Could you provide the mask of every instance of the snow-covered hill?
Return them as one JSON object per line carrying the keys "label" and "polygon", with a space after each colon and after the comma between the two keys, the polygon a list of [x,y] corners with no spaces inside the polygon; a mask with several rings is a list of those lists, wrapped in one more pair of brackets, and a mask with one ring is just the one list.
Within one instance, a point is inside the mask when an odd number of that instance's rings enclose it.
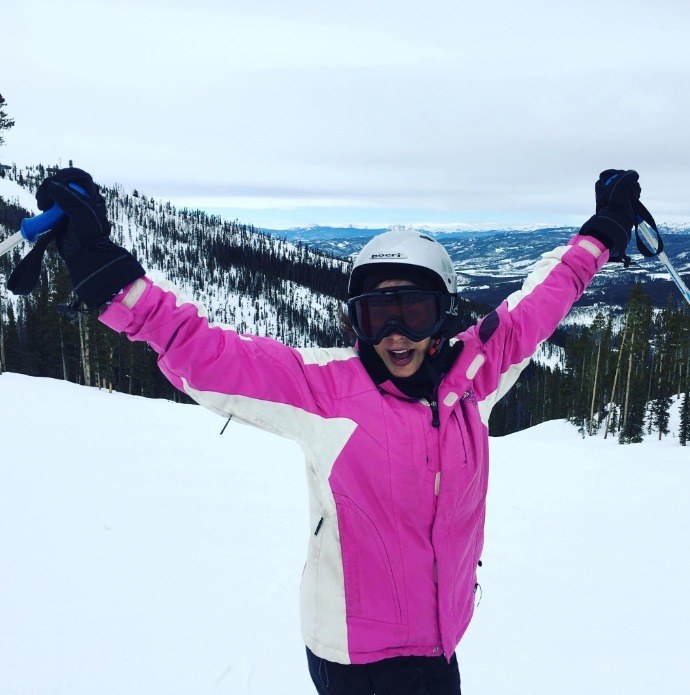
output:
{"label": "snow-covered hill", "polygon": [[14,181],[7,178],[0,178],[0,195],[5,201],[22,207],[31,212],[37,212],[35,196],[28,190],[20,186]]}
{"label": "snow-covered hill", "polygon": [[[118,186],[102,188],[113,227],[111,238],[133,252],[146,268],[151,277],[169,281],[207,308],[212,320],[263,335],[269,334],[295,345],[311,345],[336,332],[342,340],[338,326],[348,266],[346,262],[284,239],[277,239],[237,221],[227,221],[199,210],[177,209],[168,202],[154,199],[136,192],[128,193]],[[25,208],[30,212],[38,212],[33,194],[43,174],[39,167],[27,167],[0,178],[0,196]],[[0,223],[0,240],[17,230],[3,229]],[[18,249],[23,256],[28,250],[27,244]]]}
{"label": "snow-covered hill", "polygon": [[[297,445],[232,422],[221,437],[222,419],[198,408],[6,373],[0,377],[0,690],[3,695],[246,695],[303,695],[311,691],[298,624],[298,589],[309,531],[302,455]],[[690,452],[672,437],[625,447],[599,438],[582,440],[571,425],[552,422],[494,441],[486,545],[480,577],[482,597],[470,629],[458,651],[465,694],[473,694],[686,695],[690,679],[690,601],[687,588],[690,584]]]}

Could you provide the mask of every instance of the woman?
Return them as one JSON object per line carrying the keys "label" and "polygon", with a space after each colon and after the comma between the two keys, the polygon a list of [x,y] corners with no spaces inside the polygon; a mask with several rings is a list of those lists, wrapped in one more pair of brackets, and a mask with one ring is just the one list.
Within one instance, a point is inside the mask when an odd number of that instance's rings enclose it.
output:
{"label": "woman", "polygon": [[[211,410],[298,441],[305,452],[310,494],[311,534],[301,588],[301,621],[310,672],[318,693],[417,693],[460,694],[460,681],[455,650],[472,617],[483,540],[488,471],[488,420],[492,407],[514,383],[540,342],[547,339],[607,259],[623,259],[641,192],[635,171],[605,171],[597,184],[597,212],[569,243],[543,256],[522,287],[476,325],[461,331],[457,317],[457,287],[452,261],[441,244],[429,236],[410,231],[387,232],[371,240],[356,258],[349,285],[348,317],[358,340],[354,348],[290,348],[270,338],[240,335],[229,328],[210,325],[201,309],[147,278],[137,260],[110,241],[104,202],[89,174],[69,168],[44,181],[36,195],[41,210],[58,202],[68,219],[54,234],[58,249],[67,264],[77,296],[92,310],[107,304],[100,321],[132,339],[147,341],[159,355],[159,367],[174,385]],[[68,184],[77,183],[87,195],[77,194]]]}

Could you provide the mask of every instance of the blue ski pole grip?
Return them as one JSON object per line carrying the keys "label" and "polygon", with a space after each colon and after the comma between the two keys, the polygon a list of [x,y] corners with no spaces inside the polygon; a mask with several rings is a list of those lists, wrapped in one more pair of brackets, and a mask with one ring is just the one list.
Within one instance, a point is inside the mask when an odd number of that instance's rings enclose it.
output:
{"label": "blue ski pole grip", "polygon": [[[22,237],[31,243],[35,243],[39,237],[52,230],[64,217],[64,211],[56,204],[46,211],[36,216],[29,218],[24,218],[20,229]],[[84,197],[88,197],[87,191],[75,183],[70,183],[68,186]]]}

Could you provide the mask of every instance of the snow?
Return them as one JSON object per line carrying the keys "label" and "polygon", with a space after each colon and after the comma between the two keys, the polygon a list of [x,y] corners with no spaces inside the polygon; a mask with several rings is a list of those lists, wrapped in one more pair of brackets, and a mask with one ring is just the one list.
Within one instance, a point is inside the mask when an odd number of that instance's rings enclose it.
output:
{"label": "snow", "polygon": [[532,361],[543,366],[553,369],[558,368],[563,368],[565,364],[565,350],[561,347],[547,341],[540,344],[532,357]]}
{"label": "snow", "polygon": [[[312,692],[299,632],[298,589],[309,532],[302,454],[296,444],[233,422],[221,437],[222,419],[202,409],[8,373],[0,376],[0,417],[4,423],[0,475],[0,688],[2,695],[110,695],[299,694]],[[555,421],[493,441],[486,546],[479,578],[483,593],[472,624],[457,653],[466,695],[557,693],[561,695],[686,694],[689,675],[690,582],[690,452],[672,437],[624,447],[603,438],[582,439],[574,427]],[[670,427],[677,432],[677,413]]]}
{"label": "snow", "polygon": [[22,187],[17,183],[6,178],[0,178],[0,195],[6,202],[16,204],[30,212],[38,213],[34,194]]}

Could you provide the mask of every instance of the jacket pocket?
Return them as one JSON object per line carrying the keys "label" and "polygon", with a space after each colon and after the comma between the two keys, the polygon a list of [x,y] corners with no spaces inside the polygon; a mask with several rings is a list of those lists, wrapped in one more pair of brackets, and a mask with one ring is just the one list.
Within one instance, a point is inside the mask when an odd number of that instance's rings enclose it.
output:
{"label": "jacket pocket", "polygon": [[445,443],[449,451],[457,452],[456,457],[454,480],[456,481],[455,500],[453,508],[455,513],[471,514],[476,513],[486,493],[486,486],[482,472],[484,465],[482,460],[481,443],[476,432],[472,431],[472,412],[465,408],[463,403],[459,412],[456,407],[452,412],[450,420],[449,435],[452,428],[455,441]]}
{"label": "jacket pocket", "polygon": [[352,499],[340,494],[335,495],[340,531],[346,601],[348,617],[357,617],[386,623],[401,624],[400,601],[390,560],[385,544],[378,529],[370,517]]}

